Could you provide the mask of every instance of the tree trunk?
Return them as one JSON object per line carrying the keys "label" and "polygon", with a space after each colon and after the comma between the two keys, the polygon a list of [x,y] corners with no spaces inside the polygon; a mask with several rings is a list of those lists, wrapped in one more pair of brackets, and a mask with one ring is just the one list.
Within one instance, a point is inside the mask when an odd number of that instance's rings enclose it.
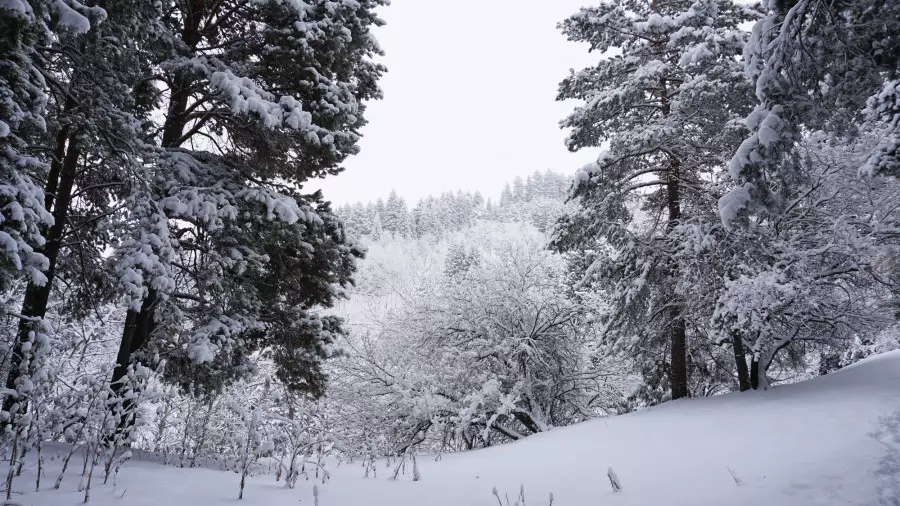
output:
{"label": "tree trunk", "polygon": [[792,342],[793,336],[780,339],[775,347],[768,351],[756,353],[755,352],[751,364],[750,381],[752,389],[767,389],[769,385],[767,377],[767,372],[777,354]]}
{"label": "tree trunk", "polygon": [[[687,354],[686,324],[681,311],[681,304],[676,300],[672,300],[670,348],[671,353],[670,362],[670,380],[672,400],[688,396],[688,377]],[[671,232],[680,222],[682,215],[681,211],[680,184],[681,161],[674,155],[669,155],[669,167],[664,172],[666,184],[666,199],[668,214],[667,230]],[[670,112],[670,105],[667,90],[667,82],[666,78],[661,78],[659,84],[661,114],[668,116]],[[673,282],[679,278],[678,266],[673,261],[669,273]]]}
{"label": "tree trunk", "polygon": [[687,346],[685,324],[684,319],[679,315],[675,315],[672,322],[671,341],[671,363],[670,380],[672,396],[673,400],[688,396],[687,359]]}
{"label": "tree trunk", "polygon": [[750,385],[752,389],[756,390],[759,388],[760,384],[759,378],[760,370],[759,358],[754,354],[754,355],[751,361],[750,374]]}
{"label": "tree trunk", "polygon": [[[26,288],[21,311],[23,317],[19,321],[16,340],[10,359],[10,366],[5,385],[8,390],[15,391],[18,380],[25,371],[21,370],[24,357],[23,345],[30,340],[29,335],[34,329],[33,321],[45,317],[47,310],[59,253],[61,249],[80,153],[78,132],[66,136],[58,135],[55,151],[57,156],[51,164],[50,176],[45,187],[46,194],[45,205],[49,208],[53,206],[54,225],[44,231],[45,243],[41,251],[48,260],[48,268],[45,273],[47,281],[44,285],[29,283]],[[2,409],[8,412],[17,400],[16,395],[7,395],[3,401]]]}
{"label": "tree trunk", "polygon": [[[133,361],[133,356],[147,341],[153,326],[152,316],[155,308],[157,298],[154,290],[148,290],[148,296],[144,301],[140,312],[132,310],[127,312],[122,336],[110,385],[115,397],[121,398],[128,384],[125,380],[129,369]],[[134,422],[134,409],[133,400],[129,397],[121,402],[121,410],[117,423],[116,436],[120,437],[123,442],[127,440],[127,435]]]}
{"label": "tree trunk", "polygon": [[738,332],[732,332],[733,349],[740,391],[745,391],[751,389],[752,385],[751,384],[742,338]]}

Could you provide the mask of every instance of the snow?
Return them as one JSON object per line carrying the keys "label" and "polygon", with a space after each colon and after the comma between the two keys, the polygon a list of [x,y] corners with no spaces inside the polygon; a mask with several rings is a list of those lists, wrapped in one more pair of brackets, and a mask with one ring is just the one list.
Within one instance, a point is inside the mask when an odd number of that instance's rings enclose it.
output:
{"label": "snow", "polygon": [[210,76],[210,84],[230,99],[230,105],[235,114],[246,114],[253,113],[259,117],[267,127],[274,128],[284,123],[292,128],[300,130],[310,128],[312,124],[312,117],[310,113],[302,109],[302,104],[293,97],[283,96],[276,103],[275,96],[267,92],[247,77],[239,77],[227,70],[213,72]]}
{"label": "snow", "polygon": [[[532,436],[520,442],[473,452],[417,457],[420,481],[413,481],[412,465],[394,481],[388,468],[374,478],[365,479],[361,462],[328,463],[329,479],[300,480],[295,490],[288,490],[270,474],[249,478],[242,505],[275,506],[314,504],[314,486],[321,506],[442,506],[491,505],[508,495],[513,503],[523,492],[528,504],[544,506],[552,493],[554,506],[606,505],[641,506],[661,504],[698,506],[803,505],[857,505],[896,504],[900,427],[900,352],[889,352],[824,377],[762,391],[677,401],[623,416],[596,420]],[[146,455],[138,451],[107,486],[95,477],[90,503],[96,505],[172,506],[236,504],[240,475],[206,469],[180,469],[149,462]],[[29,466],[15,482],[13,500],[30,506],[55,506],[81,503],[76,470],[65,477],[60,490],[34,492],[35,466]],[[43,488],[49,488],[61,463],[48,459]],[[620,492],[611,491],[610,476],[621,484]]]}
{"label": "snow", "polygon": [[718,207],[721,219],[726,228],[730,228],[731,224],[737,217],[741,209],[743,209],[750,200],[750,191],[753,187],[753,183],[745,183],[742,185],[736,186],[718,200]]}
{"label": "snow", "polygon": [[87,33],[90,29],[90,23],[87,17],[86,17],[71,7],[65,2],[62,0],[57,0],[53,5],[59,16],[59,24],[72,29],[79,33]]}
{"label": "snow", "polygon": [[0,9],[12,11],[24,15],[29,15],[32,11],[29,5],[21,0],[0,0]]}
{"label": "snow", "polygon": [[781,133],[784,123],[779,116],[782,112],[782,106],[775,106],[760,124],[757,134],[759,141],[762,146],[768,147],[781,140]]}

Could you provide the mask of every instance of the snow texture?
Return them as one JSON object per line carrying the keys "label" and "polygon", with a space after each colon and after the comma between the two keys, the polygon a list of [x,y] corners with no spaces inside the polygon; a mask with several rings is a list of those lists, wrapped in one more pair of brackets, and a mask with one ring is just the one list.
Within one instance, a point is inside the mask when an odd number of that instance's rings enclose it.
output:
{"label": "snow texture", "polygon": [[[243,503],[249,506],[282,506],[314,503],[314,486],[322,506],[451,506],[496,504],[496,497],[526,495],[527,504],[543,505],[552,493],[555,505],[593,505],[642,506],[660,504],[702,506],[803,505],[896,505],[898,463],[900,459],[900,391],[896,387],[896,372],[900,366],[900,352],[889,352],[824,377],[763,392],[737,393],[711,398],[683,400],[623,416],[595,420],[531,437],[520,443],[440,457],[421,455],[416,459],[421,481],[414,481],[410,470],[395,481],[389,480],[390,470],[366,480],[361,462],[328,462],[329,481],[300,480],[295,490],[287,489],[271,475],[249,477]],[[135,451],[133,458],[108,485],[94,485],[91,500],[93,506],[222,505],[235,503],[240,475],[218,471],[160,466],[146,453]],[[60,490],[33,491],[35,467],[29,465],[15,482],[14,495],[21,504],[48,506],[81,503],[77,479],[67,479]],[[614,493],[603,471],[611,468],[626,486]],[[58,472],[59,459],[46,461],[48,477]],[[259,452],[267,450],[267,443],[260,443]]]}
{"label": "snow texture", "polygon": [[90,29],[90,22],[87,17],[77,11],[70,6],[63,0],[56,0],[53,5],[54,10],[56,11],[59,17],[59,21],[60,25],[70,28],[79,33],[87,33]]}

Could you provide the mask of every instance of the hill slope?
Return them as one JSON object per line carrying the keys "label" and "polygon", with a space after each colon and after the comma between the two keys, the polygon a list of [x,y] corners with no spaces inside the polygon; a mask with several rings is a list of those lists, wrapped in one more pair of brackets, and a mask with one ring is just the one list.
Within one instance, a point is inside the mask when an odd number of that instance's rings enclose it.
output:
{"label": "hill slope", "polygon": [[[410,469],[395,482],[388,479],[392,471],[381,464],[377,479],[364,479],[360,464],[331,465],[332,480],[318,485],[320,506],[454,506],[498,504],[490,492],[494,486],[513,503],[523,485],[528,505],[545,506],[552,491],[555,506],[754,505],[849,505],[900,504],[900,465],[900,370],[900,351],[877,356],[832,375],[767,391],[679,401],[625,416],[597,420],[535,436],[518,443],[466,453],[417,458],[422,481],[412,482]],[[221,471],[180,469],[132,460],[121,472],[115,485],[94,485],[92,505],[185,506],[236,504],[239,476]],[[251,478],[243,504],[275,506],[313,504],[312,481],[301,481],[295,490],[286,490],[269,475]],[[51,506],[81,503],[84,494],[76,491],[78,475],[69,473],[60,490],[34,492],[34,468],[16,479],[14,500],[24,505]],[[612,465],[624,488],[620,493],[612,493],[605,472]],[[58,464],[51,461],[44,483],[51,487]]]}

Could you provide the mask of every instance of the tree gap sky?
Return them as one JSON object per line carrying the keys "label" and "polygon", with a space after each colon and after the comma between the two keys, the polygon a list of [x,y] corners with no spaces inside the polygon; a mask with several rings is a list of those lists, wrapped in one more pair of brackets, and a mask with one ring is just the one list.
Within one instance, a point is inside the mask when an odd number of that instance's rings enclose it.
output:
{"label": "tree gap sky", "polygon": [[575,104],[555,102],[558,84],[572,68],[580,69],[599,59],[599,54],[588,54],[586,45],[568,42],[555,25],[592,0],[460,0],[450,3],[433,0],[397,0],[379,12],[388,25],[374,31],[386,55],[381,61],[390,69],[381,82],[385,99],[369,103],[360,154],[347,160],[345,173],[318,183],[328,199],[338,204],[386,197],[393,188],[411,203],[425,196],[453,189],[482,192],[486,197],[497,198],[504,184],[519,176],[549,169],[569,175],[596,158],[596,151],[569,152],[564,145],[566,133],[557,125]]}

